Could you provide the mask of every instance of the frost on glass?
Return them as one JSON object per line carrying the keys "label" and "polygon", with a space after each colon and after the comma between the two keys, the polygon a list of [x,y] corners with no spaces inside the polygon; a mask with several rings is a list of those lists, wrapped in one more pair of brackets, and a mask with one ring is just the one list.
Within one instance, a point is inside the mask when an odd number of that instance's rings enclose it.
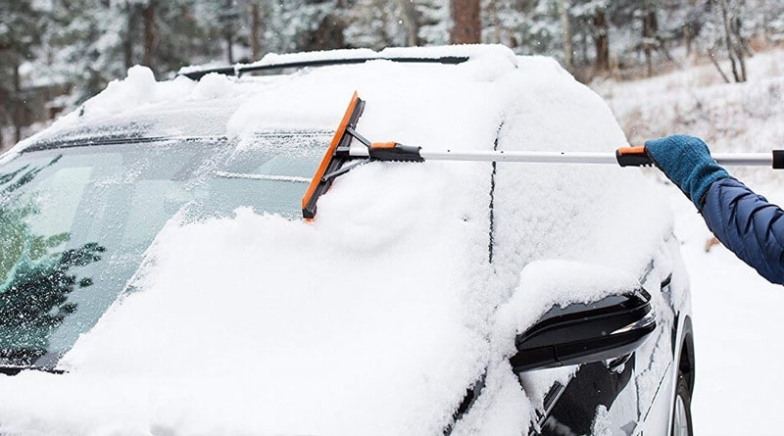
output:
{"label": "frost on glass", "polygon": [[87,243],[78,248],[63,250],[71,234],[67,232],[48,234],[34,232],[29,223],[30,219],[42,212],[33,195],[20,196],[16,194],[18,190],[33,181],[43,169],[54,164],[59,160],[59,155],[44,166],[24,166],[14,171],[0,174],[0,278],[0,361],[17,365],[30,365],[47,353],[51,333],[61,325],[64,319],[78,309],[78,304],[68,300],[68,296],[76,287],[85,288],[92,285],[93,279],[86,276],[78,276],[71,268],[89,264],[100,260],[105,248],[96,243]]}
{"label": "frost on glass", "polygon": [[141,144],[116,144],[84,147],[70,141],[65,147],[28,151],[0,167],[0,365],[29,365],[54,367],[81,335],[89,331],[119,296],[134,290],[128,283],[141,264],[143,254],[170,219],[192,222],[211,218],[232,216],[235,209],[246,206],[260,213],[276,214],[299,220],[300,200],[328,137],[322,132],[265,132],[239,145],[225,140],[164,140]]}

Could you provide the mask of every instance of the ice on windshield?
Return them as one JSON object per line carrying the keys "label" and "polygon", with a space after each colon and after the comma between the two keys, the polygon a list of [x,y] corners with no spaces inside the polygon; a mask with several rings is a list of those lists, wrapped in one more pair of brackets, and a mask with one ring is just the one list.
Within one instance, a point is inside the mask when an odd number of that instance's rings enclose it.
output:
{"label": "ice on windshield", "polygon": [[[142,255],[163,225],[183,208],[191,219],[203,219],[209,216],[228,216],[236,207],[250,207],[259,213],[275,213],[291,217],[299,215],[299,199],[304,191],[302,184],[292,184],[313,171],[318,161],[319,146],[329,139],[317,133],[271,132],[238,147],[224,141],[180,143],[173,141],[146,144],[73,147],[24,154],[0,170],[0,343],[0,364],[53,367],[81,334],[89,330],[121,293],[141,262]],[[279,158],[287,144],[297,151],[295,157]]]}

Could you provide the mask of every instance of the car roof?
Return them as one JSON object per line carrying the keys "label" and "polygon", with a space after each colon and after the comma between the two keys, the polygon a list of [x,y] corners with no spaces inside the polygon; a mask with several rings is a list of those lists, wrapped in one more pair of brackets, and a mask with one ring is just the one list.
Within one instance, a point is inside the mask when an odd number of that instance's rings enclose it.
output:
{"label": "car roof", "polygon": [[[206,74],[196,81],[182,75],[170,80],[156,81],[149,68],[131,67],[125,80],[111,82],[108,88],[43,132],[19,144],[8,154],[99,138],[112,141],[130,138],[139,143],[148,138],[230,138],[240,142],[253,142],[253,138],[270,131],[334,131],[354,91],[367,103],[357,129],[370,141],[393,141],[434,150],[473,150],[612,151],[628,144],[612,113],[600,97],[575,80],[551,58],[517,56],[504,46],[471,45],[440,47],[391,48],[378,52],[364,49],[278,55],[272,54],[253,64],[232,66],[235,71],[245,68],[327,62],[328,66],[302,68],[267,76]],[[528,185],[525,196],[534,197],[559,185],[589,190],[594,196],[611,199],[603,208],[621,213],[644,205],[623,203],[636,196],[625,188],[639,184],[639,172],[606,167],[502,164],[502,172]],[[541,214],[534,209],[513,212],[522,218],[545,222],[562,211],[587,208],[585,202],[565,203],[545,195],[540,201],[551,203]],[[388,59],[446,59],[461,59],[455,63],[428,62],[418,63],[397,62]],[[528,246],[548,246],[548,236],[532,236],[530,240],[544,239]],[[200,67],[182,69],[183,74],[205,70]],[[529,256],[534,259],[548,252],[540,249]],[[624,254],[612,258],[630,258]]]}
{"label": "car roof", "polygon": [[[52,142],[100,136],[168,136],[235,136],[254,128],[261,130],[283,128],[332,129],[336,123],[334,113],[340,114],[355,88],[361,88],[360,82],[383,81],[384,76],[400,70],[389,64],[414,61],[434,78],[472,60],[484,62],[490,58],[513,69],[518,61],[511,51],[502,46],[458,46],[447,47],[390,48],[379,52],[361,49],[278,55],[269,54],[256,63],[226,67],[184,67],[174,80],[157,81],[148,69],[141,67],[130,68],[127,79],[111,82],[106,89],[38,135],[22,142],[18,151],[35,142]],[[308,84],[336,74],[344,77],[333,84],[325,82],[318,89],[307,88],[312,98],[291,90],[299,83]],[[225,73],[270,67],[282,74],[261,77],[224,77]],[[242,120],[247,125],[239,126],[232,118],[253,107],[261,117],[253,127],[251,120]],[[284,87],[286,96],[269,95],[269,90]],[[341,85],[342,93],[328,91],[327,87]],[[262,121],[271,117],[279,119],[278,127],[271,120],[265,125]],[[389,84],[377,83],[383,87],[395,86],[394,79]],[[417,72],[419,78],[428,76]],[[189,76],[199,78],[192,81]],[[353,82],[357,85],[344,86]]]}

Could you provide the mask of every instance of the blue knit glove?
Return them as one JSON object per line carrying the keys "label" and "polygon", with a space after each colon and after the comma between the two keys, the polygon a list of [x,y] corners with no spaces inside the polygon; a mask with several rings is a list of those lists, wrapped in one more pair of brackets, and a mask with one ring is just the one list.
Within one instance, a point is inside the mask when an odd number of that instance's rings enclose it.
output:
{"label": "blue knit glove", "polygon": [[645,146],[646,152],[654,162],[658,168],[690,198],[698,210],[702,209],[705,194],[712,183],[718,180],[730,177],[726,170],[719,166],[711,156],[707,145],[699,138],[683,135],[674,135],[668,137],[646,141]]}

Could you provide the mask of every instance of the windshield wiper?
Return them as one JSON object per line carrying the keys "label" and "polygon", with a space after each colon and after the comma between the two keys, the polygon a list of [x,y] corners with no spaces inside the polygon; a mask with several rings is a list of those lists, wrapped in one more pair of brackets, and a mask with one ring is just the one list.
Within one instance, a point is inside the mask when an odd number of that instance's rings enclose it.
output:
{"label": "windshield wiper", "polygon": [[443,436],[451,436],[455,424],[469,412],[481,394],[486,384],[487,370],[486,367],[480,378],[473,383],[466,391],[466,393],[462,401],[453,414],[452,420],[443,430]]}
{"label": "windshield wiper", "polygon": [[67,371],[60,369],[40,366],[10,365],[0,365],[0,374],[12,376],[16,375],[23,371],[29,370],[45,372],[55,374],[63,374]]}
{"label": "windshield wiper", "polygon": [[297,176],[271,175],[244,173],[233,173],[221,171],[216,171],[215,174],[218,177],[230,179],[241,179],[254,180],[275,181],[290,182],[301,183],[310,183],[311,179],[303,177]]}

